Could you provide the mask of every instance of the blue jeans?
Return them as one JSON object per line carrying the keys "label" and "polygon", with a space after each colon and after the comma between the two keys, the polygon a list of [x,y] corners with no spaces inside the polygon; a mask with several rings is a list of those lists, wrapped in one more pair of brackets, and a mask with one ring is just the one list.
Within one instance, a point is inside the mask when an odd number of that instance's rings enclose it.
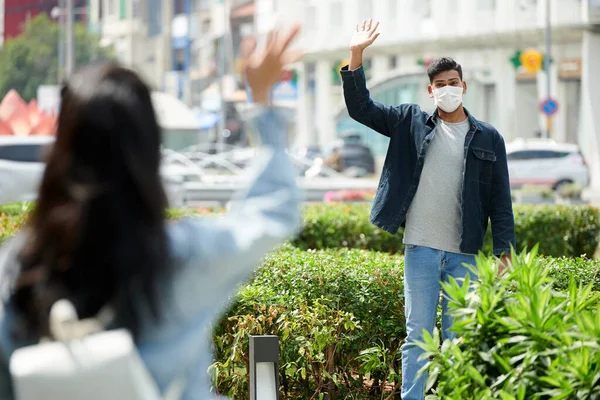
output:
{"label": "blue jeans", "polygon": [[[473,282],[476,276],[467,268],[463,264],[475,265],[475,256],[451,253],[420,246],[406,245],[404,274],[405,280],[405,310],[407,337],[402,347],[402,400],[424,400],[427,375],[423,375],[419,378],[415,379],[418,372],[428,361],[417,361],[424,352],[414,342],[422,340],[423,329],[432,333],[435,326],[441,288],[441,282],[447,282],[450,276],[460,282],[469,274]],[[444,339],[456,336],[450,330],[453,320],[448,314],[448,301],[444,295],[442,302],[442,335]]]}

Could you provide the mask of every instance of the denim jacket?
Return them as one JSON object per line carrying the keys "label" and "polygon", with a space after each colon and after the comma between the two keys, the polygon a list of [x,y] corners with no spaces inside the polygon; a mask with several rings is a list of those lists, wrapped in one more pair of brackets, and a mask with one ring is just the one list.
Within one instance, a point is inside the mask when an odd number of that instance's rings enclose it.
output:
{"label": "denim jacket", "polygon": [[[263,145],[256,158],[252,170],[249,188],[239,196],[231,211],[220,217],[196,217],[169,224],[167,228],[173,264],[171,278],[159,281],[161,292],[162,320],[157,324],[142,303],[139,307],[142,320],[141,336],[136,344],[143,361],[163,392],[177,378],[183,378],[186,384],[183,400],[208,400],[215,397],[210,391],[209,366],[213,360],[211,349],[212,327],[227,308],[230,298],[235,295],[238,287],[250,277],[256,265],[267,252],[297,233],[300,226],[300,210],[301,194],[296,183],[296,171],[285,150],[286,127],[284,119],[273,111],[267,110],[257,117],[257,128]],[[9,304],[0,301],[0,400],[13,400],[12,387],[7,366],[10,356],[15,349],[31,343],[15,343],[10,333],[15,316]],[[9,275],[3,272],[11,262],[18,247],[19,236],[10,243],[4,244],[0,253],[0,274],[3,288]]]}
{"label": "denim jacket", "polygon": [[[417,190],[428,147],[435,134],[435,128],[438,118],[437,111],[431,116],[415,104],[403,104],[399,106],[384,106],[373,101],[366,86],[365,74],[362,66],[351,72],[346,65],[341,71],[345,101],[350,117],[362,124],[391,139],[371,213],[371,223],[394,235],[405,223],[406,215]],[[462,253],[475,254],[482,249],[489,219],[492,227],[494,255],[509,253],[515,244],[515,230],[506,153],[504,139],[491,125],[477,120],[467,112],[471,128],[466,137],[464,148],[465,167],[463,171],[462,202],[462,232],[460,248]]]}

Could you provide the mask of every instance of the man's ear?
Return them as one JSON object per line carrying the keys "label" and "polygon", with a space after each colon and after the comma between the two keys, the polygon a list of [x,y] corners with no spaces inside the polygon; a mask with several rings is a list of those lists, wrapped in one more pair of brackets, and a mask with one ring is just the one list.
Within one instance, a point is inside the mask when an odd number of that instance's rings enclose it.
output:
{"label": "man's ear", "polygon": [[464,80],[462,83],[463,83],[463,94],[466,94],[467,92],[467,84]]}
{"label": "man's ear", "polygon": [[433,92],[433,88],[431,84],[429,85],[428,86],[428,90],[429,96],[430,98],[434,98]]}

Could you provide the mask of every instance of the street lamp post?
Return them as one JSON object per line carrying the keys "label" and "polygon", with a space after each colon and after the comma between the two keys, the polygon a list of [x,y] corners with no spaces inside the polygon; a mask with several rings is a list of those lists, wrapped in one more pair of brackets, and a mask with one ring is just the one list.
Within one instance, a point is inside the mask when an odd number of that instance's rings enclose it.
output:
{"label": "street lamp post", "polygon": [[[84,7],[74,9],[73,0],[59,0],[59,6],[52,9],[50,14],[53,19],[58,19],[59,23],[59,84],[63,78],[62,69],[64,65],[65,69],[65,74],[67,79],[71,76],[75,67],[74,31],[74,14],[82,14],[86,12],[86,8]],[[66,33],[64,27],[64,22],[66,16]],[[65,33],[66,35],[66,42],[65,39]]]}
{"label": "street lamp post", "polygon": [[66,0],[66,11],[67,27],[66,50],[66,66],[65,70],[67,78],[71,76],[74,66],[74,48],[73,15],[73,0]]}
{"label": "street lamp post", "polygon": [[[552,40],[551,33],[551,4],[552,0],[546,0],[546,11],[545,16],[546,20],[545,27],[545,41],[546,53],[544,59],[544,67],[546,74],[546,98],[551,99],[551,79],[552,79],[550,67],[551,53]],[[551,137],[552,127],[552,117],[548,114],[546,117],[546,137],[549,138]]]}
{"label": "street lamp post", "polygon": [[58,8],[53,8],[51,14],[52,18],[58,18],[59,30],[59,36],[58,63],[58,82],[60,85],[63,80],[63,67],[65,62],[64,60],[65,56],[64,41],[63,39],[65,34],[64,32],[63,15],[60,10],[64,9],[64,0],[59,0],[59,4]]}

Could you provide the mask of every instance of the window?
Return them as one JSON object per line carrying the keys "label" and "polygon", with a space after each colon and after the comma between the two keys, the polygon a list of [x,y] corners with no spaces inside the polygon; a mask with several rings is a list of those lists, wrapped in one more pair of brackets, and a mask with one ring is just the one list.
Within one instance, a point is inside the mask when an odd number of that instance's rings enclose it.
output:
{"label": "window", "polygon": [[507,160],[512,161],[518,161],[529,160],[537,158],[534,151],[517,151],[507,154]]}
{"label": "window", "polygon": [[127,11],[127,0],[120,0],[120,2],[119,15],[120,19],[126,19],[128,14]]}
{"label": "window", "polygon": [[448,11],[451,13],[456,13],[458,12],[459,4],[458,0],[447,0],[448,7]]}
{"label": "window", "polygon": [[138,18],[142,17],[144,13],[143,12],[141,1],[142,0],[131,0],[133,1],[132,8],[132,18]]}
{"label": "window", "polygon": [[395,21],[398,17],[398,0],[388,0],[388,9],[387,11],[389,20],[391,21]]}
{"label": "window", "polygon": [[177,16],[177,14],[182,14],[186,13],[185,8],[185,0],[175,0],[175,8],[174,12]]}
{"label": "window", "polygon": [[431,18],[431,0],[413,0],[412,6],[413,12],[416,15],[424,19],[428,19]]}
{"label": "window", "polygon": [[343,23],[343,9],[344,11],[343,5],[341,1],[334,1],[330,3],[330,15],[329,15],[332,27],[341,27]]}
{"label": "window", "polygon": [[373,17],[373,7],[372,0],[360,0],[358,9],[359,13],[358,20],[361,21],[363,20],[367,20]]}
{"label": "window", "polygon": [[388,66],[390,70],[394,70],[398,68],[398,58],[395,56],[390,56],[388,60]]}
{"label": "window", "polygon": [[483,11],[494,11],[496,8],[496,1],[494,0],[478,0],[477,3],[478,10]]}
{"label": "window", "polygon": [[107,14],[110,16],[115,16],[116,14],[116,1],[120,1],[118,0],[102,0],[107,2]]}
{"label": "window", "polygon": [[523,150],[521,151],[516,151],[508,154],[507,157],[508,160],[521,161],[528,160],[551,159],[562,158],[571,154],[568,152],[561,151],[541,150]]}
{"label": "window", "polygon": [[537,8],[537,0],[519,0],[519,8],[523,11],[527,10],[531,10]]}
{"label": "window", "polygon": [[184,71],[185,69],[185,53],[184,49],[175,49],[175,61],[174,59],[175,65],[175,70],[178,71]]}
{"label": "window", "polygon": [[316,29],[317,28],[317,24],[316,17],[317,19],[316,10],[316,6],[306,6],[305,10],[306,16],[305,20],[306,22],[306,31],[311,31]]}
{"label": "window", "polygon": [[44,151],[43,152],[44,147],[39,144],[29,144],[25,145],[12,145],[4,146],[0,147],[0,159],[9,161],[22,162],[42,162]]}

